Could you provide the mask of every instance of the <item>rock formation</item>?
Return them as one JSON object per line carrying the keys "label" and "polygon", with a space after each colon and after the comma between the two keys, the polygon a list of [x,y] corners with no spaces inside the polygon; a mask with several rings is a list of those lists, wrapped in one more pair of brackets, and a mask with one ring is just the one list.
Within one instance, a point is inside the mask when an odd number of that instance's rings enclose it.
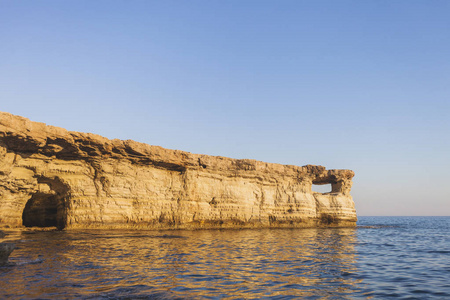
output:
{"label": "rock formation", "polygon": [[[195,154],[148,145],[129,140],[110,140],[95,134],[74,132],[32,121],[22,117],[0,112],[0,227],[48,227],[55,226],[61,229],[92,228],[218,228],[275,227],[355,226],[356,214],[350,191],[354,172],[349,170],[327,170],[321,166],[306,165],[302,167],[269,163],[246,159],[235,159]],[[312,184],[331,184],[332,190],[328,193],[316,193],[311,190]]]}
{"label": "rock formation", "polygon": [[0,243],[0,266],[3,266],[7,264],[8,262],[8,258],[11,253],[14,249],[15,248],[15,244],[11,243]]}

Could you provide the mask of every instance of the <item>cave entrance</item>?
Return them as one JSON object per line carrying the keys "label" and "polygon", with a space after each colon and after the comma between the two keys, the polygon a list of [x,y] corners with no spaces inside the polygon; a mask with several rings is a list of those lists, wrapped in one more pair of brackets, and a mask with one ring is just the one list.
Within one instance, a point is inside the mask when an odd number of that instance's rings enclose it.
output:
{"label": "cave entrance", "polygon": [[58,180],[40,179],[38,180],[40,189],[37,193],[33,194],[26,204],[22,215],[22,219],[24,227],[56,227],[59,229],[64,229],[66,222],[66,213],[64,197],[67,192],[67,188]]}
{"label": "cave entrance", "polygon": [[331,193],[332,191],[332,185],[331,183],[328,183],[324,184],[313,184],[312,186],[312,190],[313,192],[324,193]]}

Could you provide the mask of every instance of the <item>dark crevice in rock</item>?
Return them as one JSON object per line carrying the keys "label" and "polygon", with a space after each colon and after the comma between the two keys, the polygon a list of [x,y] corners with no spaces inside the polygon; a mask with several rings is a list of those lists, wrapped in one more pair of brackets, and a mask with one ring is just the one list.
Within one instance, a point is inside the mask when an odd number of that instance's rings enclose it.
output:
{"label": "dark crevice in rock", "polygon": [[69,191],[68,187],[57,178],[46,178],[42,177],[38,179],[38,183],[44,186],[48,186],[48,190],[40,191],[33,194],[26,204],[22,216],[23,225],[26,227],[56,227],[59,229],[63,229],[66,224],[66,209],[65,198]]}

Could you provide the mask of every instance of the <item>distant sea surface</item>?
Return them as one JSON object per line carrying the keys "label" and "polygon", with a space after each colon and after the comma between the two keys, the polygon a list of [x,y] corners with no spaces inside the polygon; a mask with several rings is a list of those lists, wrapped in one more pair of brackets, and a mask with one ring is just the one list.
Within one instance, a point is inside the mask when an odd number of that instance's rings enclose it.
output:
{"label": "distant sea surface", "polygon": [[27,233],[10,231],[7,239],[16,241],[17,249],[11,254],[9,266],[0,267],[0,299],[223,299],[296,299],[450,299],[450,217],[360,217],[357,228],[323,229],[268,229],[169,231],[72,231]]}

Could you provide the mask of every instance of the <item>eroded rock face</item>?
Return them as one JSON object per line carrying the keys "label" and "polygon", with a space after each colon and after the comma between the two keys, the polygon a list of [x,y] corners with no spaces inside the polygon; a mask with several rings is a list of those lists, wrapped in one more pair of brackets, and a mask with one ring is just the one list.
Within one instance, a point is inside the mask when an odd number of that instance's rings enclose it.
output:
{"label": "eroded rock face", "polygon": [[[308,165],[303,167],[275,164],[246,159],[235,159],[195,154],[148,145],[129,140],[111,140],[94,134],[74,132],[32,121],[22,117],[0,112],[0,225],[13,227],[28,226],[71,228],[201,228],[224,227],[274,227],[355,226],[356,214],[350,191],[354,172],[350,170],[327,170],[321,166]],[[332,192],[324,194],[312,192],[310,187],[314,184],[332,184]]]}

